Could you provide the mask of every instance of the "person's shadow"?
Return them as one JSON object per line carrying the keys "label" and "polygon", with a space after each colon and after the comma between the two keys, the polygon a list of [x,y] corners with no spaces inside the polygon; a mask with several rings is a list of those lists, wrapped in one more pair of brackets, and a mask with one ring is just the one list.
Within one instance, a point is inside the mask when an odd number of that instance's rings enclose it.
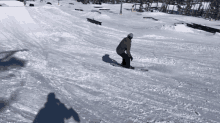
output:
{"label": "person's shadow", "polygon": [[64,118],[67,119],[73,117],[76,122],[80,122],[80,119],[78,113],[71,108],[69,109],[66,108],[64,104],[60,102],[60,100],[55,98],[55,94],[54,93],[50,93],[47,98],[47,101],[42,109],[39,111],[34,120],[33,123],[64,123]]}
{"label": "person's shadow", "polygon": [[118,62],[113,59],[112,60],[109,56],[109,54],[105,54],[102,58],[103,61],[107,63],[108,63],[112,64],[110,63],[120,64]]}

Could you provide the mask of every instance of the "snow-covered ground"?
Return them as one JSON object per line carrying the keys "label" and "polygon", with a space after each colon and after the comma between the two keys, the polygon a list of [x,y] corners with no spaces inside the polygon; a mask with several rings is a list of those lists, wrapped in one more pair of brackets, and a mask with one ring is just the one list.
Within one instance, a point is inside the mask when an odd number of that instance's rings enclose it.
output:
{"label": "snow-covered ground", "polygon": [[[49,1],[54,5],[47,5],[38,1],[34,2],[35,7],[22,6],[16,7],[11,6],[5,2],[9,7],[0,7],[0,52],[28,48],[29,52],[19,52],[14,55],[18,58],[26,61],[26,66],[21,68],[9,68],[5,71],[1,65],[0,78],[0,103],[4,102],[8,102],[4,109],[0,111],[0,123],[31,123],[39,111],[47,100],[47,96],[50,92],[54,92],[57,98],[68,107],[72,107],[79,115],[82,123],[89,123],[89,121],[101,121],[101,123],[187,123],[220,123],[220,51],[220,33],[214,34],[197,30],[178,24],[174,27],[174,23],[178,23],[182,21],[189,22],[193,22],[219,28],[219,21],[208,21],[200,18],[169,14],[157,12],[153,13],[148,12],[140,13],[128,11],[124,9],[122,15],[119,14],[120,10],[120,4],[114,5],[103,4],[101,5],[84,5],[75,1],[60,1],[59,6],[57,1]],[[135,35],[132,41],[131,53],[134,59],[131,64],[133,66],[142,66],[148,68],[149,72],[143,72],[115,67],[105,62],[113,59],[120,63],[122,58],[117,55],[115,50],[120,41],[131,32]],[[92,18],[102,22],[102,26],[89,23],[85,18]],[[91,12],[91,10],[98,10],[93,6],[100,6],[111,9],[110,11]],[[123,4],[123,8],[131,8],[132,4]],[[152,17],[160,20],[143,19],[143,17]],[[74,119],[68,119],[65,123],[74,123]],[[74,9],[82,9],[85,11],[77,11]],[[69,3],[75,3],[71,6]]]}

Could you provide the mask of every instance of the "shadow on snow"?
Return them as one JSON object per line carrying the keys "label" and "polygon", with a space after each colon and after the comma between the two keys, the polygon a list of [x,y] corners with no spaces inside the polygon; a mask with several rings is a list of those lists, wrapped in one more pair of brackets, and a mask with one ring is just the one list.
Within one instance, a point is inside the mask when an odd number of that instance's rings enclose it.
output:
{"label": "shadow on snow", "polygon": [[105,54],[102,58],[103,61],[107,63],[108,63],[112,64],[110,63],[120,64],[118,62],[113,59],[112,60],[109,56],[109,54]]}
{"label": "shadow on snow", "polygon": [[72,108],[68,109],[66,107],[63,103],[60,102],[60,100],[55,98],[55,94],[54,93],[50,93],[49,95],[48,93],[47,101],[42,109],[39,111],[34,120],[33,123],[64,123],[64,118],[67,119],[73,117],[76,122],[80,122],[80,119],[78,113],[74,110]]}

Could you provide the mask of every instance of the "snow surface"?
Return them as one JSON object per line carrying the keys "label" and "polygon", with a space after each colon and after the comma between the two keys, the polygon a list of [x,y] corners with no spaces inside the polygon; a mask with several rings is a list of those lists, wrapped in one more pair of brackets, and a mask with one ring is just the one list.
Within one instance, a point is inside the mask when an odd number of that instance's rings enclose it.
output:
{"label": "snow surface", "polygon": [[17,6],[15,7],[23,7],[25,5],[21,2],[17,1],[2,1],[0,0],[0,4],[6,4],[8,6],[13,7]]}
{"label": "snow surface", "polygon": [[[173,15],[159,12],[152,13],[148,12],[140,13],[128,11],[124,9],[122,15],[119,14],[120,10],[120,4],[112,5],[105,4],[99,5],[84,5],[75,1],[60,1],[59,6],[57,1],[50,1],[53,5],[47,5],[38,1],[34,2],[30,3],[35,3],[35,7],[9,7],[0,7],[0,52],[11,50],[28,48],[29,52],[19,52],[13,55],[28,62],[25,67],[6,70],[1,69],[0,74],[0,99],[9,103],[4,109],[0,111],[0,123],[29,123],[33,121],[39,110],[43,107],[49,93],[54,92],[57,98],[68,107],[72,107],[79,115],[82,123],[96,122],[105,123],[186,123],[220,123],[220,60],[220,35],[196,30],[181,24],[173,25],[182,21],[189,22],[193,22],[219,28],[219,21],[208,21],[200,18],[177,15]],[[117,55],[115,50],[120,41],[131,32],[134,34],[131,50],[134,59],[131,63],[132,66],[141,66],[150,70],[147,72],[135,71],[112,66],[104,61],[110,62],[110,58],[115,60],[120,63],[122,58]],[[85,18],[93,18],[102,22],[102,26],[89,23]],[[104,11],[100,10],[101,14],[90,10],[97,10],[93,6],[100,6],[111,9],[108,11]],[[143,17],[152,17],[160,20],[158,22],[151,19],[143,19]],[[132,4],[123,4],[123,8],[131,8]],[[65,123],[74,123],[74,119],[68,119]],[[85,11],[75,11],[80,8]],[[71,6],[69,3],[75,3]]]}

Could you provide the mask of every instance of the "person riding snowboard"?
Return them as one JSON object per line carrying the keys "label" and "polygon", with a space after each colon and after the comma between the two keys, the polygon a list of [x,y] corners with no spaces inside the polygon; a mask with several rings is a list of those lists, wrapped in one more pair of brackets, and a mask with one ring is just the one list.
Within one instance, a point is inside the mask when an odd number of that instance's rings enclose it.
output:
{"label": "person riding snowboard", "polygon": [[[116,50],[117,54],[121,56],[122,57],[122,61],[121,65],[126,68],[129,68],[134,69],[134,67],[130,66],[130,59],[132,62],[133,58],[130,52],[131,46],[131,39],[133,38],[133,34],[131,33],[127,35],[128,36],[124,38],[117,47]],[[126,54],[125,52],[126,50]]]}

